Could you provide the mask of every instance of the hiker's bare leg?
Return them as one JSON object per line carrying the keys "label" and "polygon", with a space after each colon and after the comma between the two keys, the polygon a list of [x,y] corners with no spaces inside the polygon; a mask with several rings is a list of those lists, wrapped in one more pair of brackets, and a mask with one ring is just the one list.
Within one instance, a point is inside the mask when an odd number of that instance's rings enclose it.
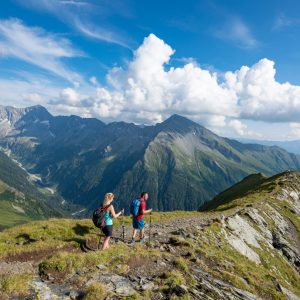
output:
{"label": "hiker's bare leg", "polygon": [[135,239],[136,234],[137,230],[135,229],[133,229],[132,238],[133,239]]}
{"label": "hiker's bare leg", "polygon": [[140,239],[144,238],[144,229],[141,229],[140,232]]}
{"label": "hiker's bare leg", "polygon": [[105,237],[103,242],[102,249],[103,250],[104,250],[108,248],[109,248],[109,243],[110,237]]}

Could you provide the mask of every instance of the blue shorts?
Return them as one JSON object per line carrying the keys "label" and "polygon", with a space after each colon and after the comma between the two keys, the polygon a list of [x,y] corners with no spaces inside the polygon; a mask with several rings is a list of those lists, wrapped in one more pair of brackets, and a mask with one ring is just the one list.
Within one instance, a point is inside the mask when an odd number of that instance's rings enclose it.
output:
{"label": "blue shorts", "polygon": [[145,224],[144,219],[138,220],[135,218],[133,218],[133,220],[132,224],[134,229],[144,229]]}

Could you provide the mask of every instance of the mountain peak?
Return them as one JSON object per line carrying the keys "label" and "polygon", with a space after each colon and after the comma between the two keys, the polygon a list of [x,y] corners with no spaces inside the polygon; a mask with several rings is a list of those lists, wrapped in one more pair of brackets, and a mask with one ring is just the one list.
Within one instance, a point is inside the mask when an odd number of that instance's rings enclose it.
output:
{"label": "mountain peak", "polygon": [[205,131],[209,131],[199,124],[183,116],[176,114],[174,114],[161,123],[156,125],[158,129],[163,131],[167,130],[168,131],[177,132],[183,134],[190,132],[192,130],[201,131],[201,132]]}
{"label": "mountain peak", "polygon": [[172,115],[163,122],[161,123],[172,122],[184,122],[195,123],[189,119],[188,118],[178,114],[174,114]]}

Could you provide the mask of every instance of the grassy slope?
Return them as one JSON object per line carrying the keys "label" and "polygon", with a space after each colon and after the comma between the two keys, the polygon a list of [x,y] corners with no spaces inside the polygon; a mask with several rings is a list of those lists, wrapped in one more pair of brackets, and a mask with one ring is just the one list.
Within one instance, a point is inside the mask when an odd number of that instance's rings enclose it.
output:
{"label": "grassy slope", "polygon": [[[300,218],[287,209],[286,202],[274,202],[273,196],[280,188],[280,180],[285,174],[281,174],[270,178],[264,178],[259,175],[250,176],[232,189],[224,192],[221,198],[226,194],[232,200],[228,202],[223,202],[209,212],[184,212],[154,213],[153,218],[153,223],[164,221],[166,223],[172,219],[184,218],[199,216],[199,220],[213,214],[213,222],[200,231],[196,228],[188,228],[191,238],[170,237],[178,241],[175,254],[155,249],[146,249],[138,245],[134,248],[119,243],[100,255],[94,252],[84,253],[76,250],[72,252],[66,251],[70,247],[78,249],[81,242],[85,240],[95,240],[97,231],[89,220],[53,219],[46,221],[37,221],[12,228],[0,233],[0,259],[10,256],[25,256],[29,253],[45,253],[39,266],[41,272],[53,271],[64,276],[84,267],[90,268],[89,276],[96,271],[95,265],[100,264],[108,265],[111,271],[121,274],[126,274],[130,269],[129,261],[136,258],[137,251],[145,257],[158,258],[166,257],[173,262],[173,271],[165,273],[163,277],[157,278],[157,284],[161,286],[161,291],[166,291],[173,285],[180,283],[191,287],[197,284],[192,277],[193,270],[200,268],[206,271],[215,277],[228,282],[237,287],[253,293],[264,299],[287,299],[278,288],[280,284],[300,297],[300,276],[281,253],[262,244],[260,249],[254,249],[260,255],[262,264],[258,265],[236,251],[230,246],[224,237],[222,230],[221,215],[229,214],[237,209],[244,209],[250,204],[260,211],[266,211],[266,204],[270,205],[293,223],[299,236],[300,228]],[[186,257],[180,257],[180,253],[188,251],[197,260],[193,262]],[[274,227],[272,217],[266,214],[265,219],[270,230]],[[102,286],[93,286],[86,292],[92,294],[99,289],[101,292]],[[83,284],[87,279],[84,275],[79,278],[79,285]],[[128,227],[130,219],[126,216],[125,222]],[[120,226],[120,222],[116,220],[115,227]],[[216,295],[211,294],[212,298],[218,299]],[[11,280],[15,280],[14,276]]]}
{"label": "grassy slope", "polygon": [[28,180],[28,174],[8,157],[0,151],[0,226],[0,230],[22,223],[28,222],[30,220],[46,218],[50,216],[62,216],[62,214],[50,207],[47,203],[49,200],[49,192],[45,189],[40,189]]}

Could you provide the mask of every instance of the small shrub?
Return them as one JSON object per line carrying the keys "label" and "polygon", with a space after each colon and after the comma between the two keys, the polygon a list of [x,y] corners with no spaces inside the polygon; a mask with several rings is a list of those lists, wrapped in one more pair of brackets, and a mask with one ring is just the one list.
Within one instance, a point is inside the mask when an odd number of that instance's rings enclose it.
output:
{"label": "small shrub", "polygon": [[109,294],[109,293],[105,287],[100,283],[99,283],[96,282],[90,285],[89,285],[85,291],[84,298],[82,299],[87,300],[104,300]]}
{"label": "small shrub", "polygon": [[186,283],[184,278],[182,274],[178,271],[174,270],[169,272],[168,272],[164,274],[164,279],[165,277],[164,284],[165,284],[171,289],[175,288],[177,285],[181,285]]}
{"label": "small shrub", "polygon": [[188,272],[188,266],[184,258],[180,257],[181,258],[176,259],[174,262],[175,267],[180,270],[186,273]]}
{"label": "small shrub", "polygon": [[28,291],[28,287],[29,283],[32,278],[32,274],[28,274],[27,273],[23,274],[15,274],[7,275],[4,277],[0,277],[0,286],[1,294],[8,296],[16,296],[25,295]]}

